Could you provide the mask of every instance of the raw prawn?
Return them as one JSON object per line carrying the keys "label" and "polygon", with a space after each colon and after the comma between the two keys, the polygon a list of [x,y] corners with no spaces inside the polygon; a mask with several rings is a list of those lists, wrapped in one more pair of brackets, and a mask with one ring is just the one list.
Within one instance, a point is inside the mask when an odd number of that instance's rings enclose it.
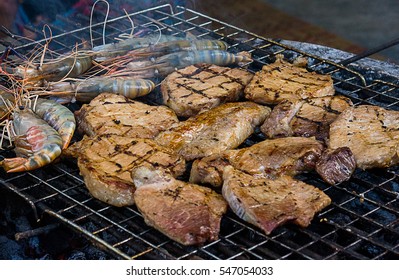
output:
{"label": "raw prawn", "polygon": [[148,94],[155,88],[155,84],[151,80],[131,78],[132,77],[120,77],[98,76],[100,77],[95,77],[77,81],[65,82],[49,83],[47,89],[51,92],[47,95],[56,96],[61,96],[65,98],[69,97],[81,102],[88,102],[101,93],[113,93],[125,96],[130,99],[134,99]]}
{"label": "raw prawn", "polygon": [[165,76],[171,73],[177,69],[183,68],[191,65],[203,63],[210,64],[214,64],[220,66],[224,66],[242,63],[247,63],[253,61],[250,57],[244,54],[236,54],[221,50],[202,50],[198,51],[186,51],[178,52],[162,56],[157,58],[153,61],[141,61],[131,62],[127,64],[127,70],[123,70],[119,73],[125,73],[131,76],[145,78],[151,78],[155,76]]}
{"label": "raw prawn", "polygon": [[13,158],[7,158],[1,161],[0,164],[8,173],[15,172],[19,172],[37,169],[50,163],[56,159],[61,154],[62,140],[58,132],[54,129],[45,121],[36,115],[33,111],[28,108],[14,110],[13,116],[13,129],[15,134],[13,138],[17,157]]}
{"label": "raw prawn", "polygon": [[169,35],[163,35],[159,36],[159,34],[153,34],[145,37],[133,37],[113,43],[97,46],[93,47],[92,50],[95,54],[95,59],[99,61],[103,60],[107,58],[123,55],[132,50],[141,48],[145,48],[152,45],[156,45],[158,43],[178,40],[182,40],[185,38]]}
{"label": "raw prawn", "polygon": [[211,40],[206,39],[202,40],[182,40],[168,41],[144,48],[139,49],[131,51],[126,55],[127,57],[131,55],[136,56],[148,56],[155,57],[163,55],[170,54],[177,52],[186,51],[214,50],[227,50],[228,46],[225,42],[218,40]]}
{"label": "raw prawn", "polygon": [[68,108],[61,104],[60,104],[53,100],[39,98],[36,100],[32,100],[31,105],[31,110],[44,120],[60,134],[62,141],[62,148],[63,150],[67,148],[73,136],[76,127],[76,123],[74,115]]}
{"label": "raw prawn", "polygon": [[15,76],[25,80],[29,83],[36,85],[41,85],[42,80],[49,81],[58,81],[64,78],[71,77],[77,77],[85,72],[93,66],[92,56],[91,54],[82,52],[75,55],[73,54],[59,59],[47,61],[41,66],[27,66],[21,65],[15,68],[13,72]]}

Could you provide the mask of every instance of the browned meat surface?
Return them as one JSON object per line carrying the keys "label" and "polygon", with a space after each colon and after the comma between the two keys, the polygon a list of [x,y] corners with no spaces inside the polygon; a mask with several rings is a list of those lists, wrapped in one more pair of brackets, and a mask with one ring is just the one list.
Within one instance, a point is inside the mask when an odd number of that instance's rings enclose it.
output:
{"label": "browned meat surface", "polygon": [[245,89],[245,97],[250,100],[262,104],[277,104],[284,100],[306,99],[325,96],[329,96],[334,94],[333,79],[328,75],[323,75],[313,72],[309,72],[302,65],[292,64],[286,61],[284,61],[282,56],[278,56],[276,60],[273,64],[263,66],[262,70],[256,73],[254,77]]}
{"label": "browned meat surface", "polygon": [[261,125],[270,112],[270,108],[250,102],[237,102],[235,103],[226,103],[197,115],[177,124],[167,131],[162,132],[154,139],[160,144],[169,147],[177,152],[187,160],[192,160],[206,156],[219,153],[225,150],[235,148],[254,132],[255,127]]}
{"label": "browned meat surface", "polygon": [[331,203],[331,199],[322,191],[312,186],[300,181],[296,180],[289,176],[282,176],[274,180],[262,178],[258,178],[235,169],[231,166],[227,166],[224,171],[223,176],[224,181],[222,192],[224,197],[233,211],[238,216],[244,220],[262,229],[266,234],[270,234],[275,228],[288,222],[296,224],[302,227],[308,226],[316,213],[320,211]]}
{"label": "browned meat surface", "polygon": [[397,164],[399,161],[398,151],[399,153],[399,112],[395,111],[387,110],[377,106],[365,105],[346,109],[330,126],[330,137],[329,146],[332,150],[341,147],[349,147],[355,158],[357,167],[363,169],[388,167]]}
{"label": "browned meat surface", "polygon": [[122,206],[131,205],[135,202],[133,196],[135,187],[131,178],[131,172],[133,168],[143,165],[148,166],[157,166],[160,168],[168,169],[174,176],[179,176],[183,174],[185,170],[185,161],[171,150],[165,147],[160,146],[150,139],[143,139],[119,136],[115,135],[103,135],[90,139],[86,137],[81,141],[69,147],[67,153],[78,158],[78,166],[81,174],[90,193],[96,198],[109,204],[116,206]]}
{"label": "browned meat surface", "polygon": [[190,177],[190,181],[196,183],[209,184],[215,186],[222,186],[223,171],[225,166],[230,165],[239,170],[257,177],[275,178],[284,174],[292,176],[305,171],[313,170],[323,150],[323,145],[318,141],[313,138],[295,137],[282,138],[266,140],[243,149],[235,150],[229,150],[217,155],[207,157],[194,161],[191,171]]}
{"label": "browned meat surface", "polygon": [[335,150],[326,149],[323,153],[319,160],[316,164],[316,170],[318,174],[322,177],[324,181],[332,185],[333,185],[349,180],[351,176],[355,170],[356,166],[354,155],[348,147],[341,147]]}
{"label": "browned meat surface", "polygon": [[261,131],[269,138],[285,137],[290,136],[296,136],[309,137],[314,136],[319,140],[326,141],[328,138],[329,130],[329,126],[337,117],[344,110],[353,105],[351,99],[341,96],[327,96],[325,97],[315,98],[304,100],[286,100],[275,106],[269,116],[261,127]]}
{"label": "browned meat surface", "polygon": [[227,210],[227,205],[222,196],[211,190],[211,189],[177,180],[167,173],[147,167],[140,167],[132,172],[132,177],[137,188],[134,196],[137,207],[142,214],[147,224],[155,228],[170,238],[184,245],[188,245],[201,244],[207,241],[217,240],[220,227],[220,221],[222,216]]}
{"label": "browned meat surface", "polygon": [[133,101],[121,95],[107,94],[101,94],[95,98],[88,104],[83,105],[80,110],[75,112],[77,123],[78,131],[86,134],[90,136],[106,134],[113,134],[130,137],[151,138],[155,137],[158,133],[167,129],[179,121],[173,111],[165,106],[151,106],[138,101]]}
{"label": "browned meat surface", "polygon": [[161,88],[164,104],[173,109],[178,116],[185,117],[193,116],[202,111],[210,109],[227,102],[237,101],[242,97],[244,88],[252,78],[253,74],[245,70],[237,68],[231,68],[205,64],[191,66],[178,70],[167,76],[165,80],[161,83]]}

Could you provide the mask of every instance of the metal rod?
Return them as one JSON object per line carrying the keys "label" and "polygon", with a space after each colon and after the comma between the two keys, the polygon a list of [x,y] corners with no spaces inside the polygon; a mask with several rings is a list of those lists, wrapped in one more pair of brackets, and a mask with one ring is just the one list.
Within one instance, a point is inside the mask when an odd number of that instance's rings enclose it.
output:
{"label": "metal rod", "polygon": [[399,38],[397,38],[389,42],[385,43],[381,45],[367,50],[351,57],[347,59],[341,60],[343,61],[338,62],[338,64],[345,65],[347,65],[354,62],[366,57],[370,56],[379,52],[386,49],[396,45],[399,44]]}
{"label": "metal rod", "polygon": [[19,232],[15,234],[15,240],[19,240],[28,238],[42,234],[45,234],[54,229],[58,227],[59,227],[60,224],[56,223],[57,224],[51,224],[38,228],[35,229],[22,232]]}

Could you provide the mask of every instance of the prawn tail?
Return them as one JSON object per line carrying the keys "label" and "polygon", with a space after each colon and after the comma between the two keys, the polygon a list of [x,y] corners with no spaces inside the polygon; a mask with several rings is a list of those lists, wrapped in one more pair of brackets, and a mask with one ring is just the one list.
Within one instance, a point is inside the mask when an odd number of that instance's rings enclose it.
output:
{"label": "prawn tail", "polygon": [[72,139],[74,132],[76,128],[76,123],[71,121],[63,123],[63,124],[58,130],[59,135],[60,134],[62,141],[62,150],[65,150],[69,145]]}
{"label": "prawn tail", "polygon": [[3,160],[0,164],[8,174],[9,173],[28,171],[34,170],[44,166],[50,163],[56,159],[61,153],[61,147],[55,144],[51,144],[46,146],[39,152],[33,155],[28,158],[17,157],[13,158],[7,158]]}

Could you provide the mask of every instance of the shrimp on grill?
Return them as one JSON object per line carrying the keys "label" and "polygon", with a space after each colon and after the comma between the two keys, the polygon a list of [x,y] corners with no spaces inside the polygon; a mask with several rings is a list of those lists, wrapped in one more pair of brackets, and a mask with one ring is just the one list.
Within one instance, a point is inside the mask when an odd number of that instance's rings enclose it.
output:
{"label": "shrimp on grill", "polygon": [[45,121],[36,115],[33,111],[28,108],[24,108],[22,109],[18,109],[13,112],[13,128],[14,134],[13,138],[15,146],[14,150],[16,153],[17,157],[13,158],[7,158],[1,161],[0,164],[8,173],[15,172],[19,172],[33,170],[44,166],[52,162],[61,154],[62,144],[62,140],[58,132],[54,129]]}
{"label": "shrimp on grill", "polygon": [[178,40],[165,42],[150,46],[146,48],[142,48],[131,51],[124,56],[125,58],[134,57],[158,57],[163,55],[172,54],[177,52],[188,51],[213,50],[227,50],[228,46],[224,41],[216,40],[202,39],[204,40]]}
{"label": "shrimp on grill", "polygon": [[90,69],[93,65],[92,54],[88,53],[80,52],[80,53],[68,55],[61,58],[52,60],[46,61],[40,66],[30,65],[31,63],[27,65],[20,65],[16,67],[13,71],[13,75],[23,80],[28,84],[41,86],[43,81],[58,81],[68,77],[77,77],[85,72]]}
{"label": "shrimp on grill", "polygon": [[61,104],[53,100],[47,99],[40,98],[32,100],[30,108],[35,113],[44,120],[60,134],[62,141],[62,150],[67,148],[73,136],[76,127],[76,123],[74,115],[68,108]]}
{"label": "shrimp on grill", "polygon": [[119,56],[124,55],[130,51],[137,49],[144,48],[154,45],[158,43],[180,40],[182,40],[185,38],[169,35],[163,35],[159,36],[159,34],[154,34],[143,37],[133,37],[122,40],[115,43],[111,43],[103,45],[96,46],[91,49],[95,55],[95,59],[98,61],[102,61],[110,58]]}
{"label": "shrimp on grill", "polygon": [[44,92],[43,95],[57,96],[68,99],[71,101],[76,100],[82,102],[88,102],[101,93],[112,93],[122,95],[130,99],[134,99],[148,94],[155,88],[155,84],[151,80],[143,79],[138,79],[130,77],[121,77],[100,76],[91,78],[83,80],[77,80],[69,82],[63,82],[49,83],[47,88],[49,92]]}
{"label": "shrimp on grill", "polygon": [[204,63],[207,64],[214,64],[220,66],[224,66],[236,64],[253,62],[249,55],[242,53],[236,54],[221,50],[200,50],[198,51],[186,51],[178,52],[161,56],[153,60],[131,62],[127,64],[126,69],[121,70],[121,73],[125,73],[133,77],[148,78],[152,78],[155,76],[166,76],[176,70],[191,65]]}
{"label": "shrimp on grill", "polygon": [[131,62],[138,61],[140,62],[145,61],[153,61],[162,56],[169,55],[185,51],[186,52],[190,51],[192,52],[204,50],[220,50],[224,51],[227,50],[228,46],[225,42],[218,40],[214,40],[204,39],[202,40],[176,40],[164,42],[149,46],[145,48],[141,48],[130,51],[127,54],[113,58],[108,59],[101,62],[101,67],[105,68],[108,66],[112,66],[116,64],[119,67],[126,65]]}

